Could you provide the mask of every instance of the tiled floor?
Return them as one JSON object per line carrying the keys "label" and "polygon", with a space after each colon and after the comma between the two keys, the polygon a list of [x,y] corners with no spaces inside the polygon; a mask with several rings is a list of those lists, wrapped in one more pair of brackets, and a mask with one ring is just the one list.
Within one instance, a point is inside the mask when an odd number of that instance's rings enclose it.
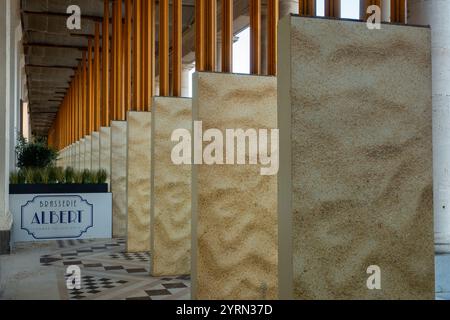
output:
{"label": "tiled floor", "polygon": [[[104,240],[56,241],[40,243],[25,243],[16,247],[12,255],[0,257],[0,299],[17,299],[100,300],[116,300],[131,299],[150,300],[173,299],[190,299],[190,276],[166,277],[153,277],[149,276],[150,258],[149,253],[126,253],[124,249],[125,243],[124,239]],[[81,271],[81,289],[68,290],[66,284],[67,275],[66,273],[67,267],[77,265]]]}
{"label": "tiled floor", "polygon": [[[35,243],[24,243],[14,248],[13,254],[0,256],[0,300],[12,299],[89,300],[121,300],[125,299],[148,300],[173,299],[190,299],[190,276],[168,277],[149,277],[149,269],[151,256],[147,253],[125,253],[125,239],[102,240],[58,241]],[[450,254],[436,256],[436,299],[450,300]],[[80,267],[81,273],[81,289],[67,290],[66,281],[66,273],[67,267],[73,265]]]}

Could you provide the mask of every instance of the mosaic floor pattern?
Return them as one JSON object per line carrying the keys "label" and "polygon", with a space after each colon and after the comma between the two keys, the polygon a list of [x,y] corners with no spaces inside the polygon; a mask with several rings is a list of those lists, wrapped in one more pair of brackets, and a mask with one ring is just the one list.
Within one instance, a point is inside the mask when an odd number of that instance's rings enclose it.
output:
{"label": "mosaic floor pattern", "polygon": [[[149,272],[151,255],[147,252],[135,253],[125,253],[125,240],[119,238],[104,240],[54,241],[39,245],[40,255],[36,256],[40,274],[47,274],[42,279],[55,277],[54,286],[58,286],[57,290],[48,290],[58,292],[58,297],[45,297],[49,299],[72,300],[153,300],[176,299],[190,299],[190,276],[162,277],[150,277]],[[66,274],[68,266],[79,266],[81,273],[81,289],[68,289],[66,284],[69,274]],[[20,294],[16,288],[14,294],[6,292],[0,299],[20,299]],[[21,244],[15,250],[17,255],[24,254],[28,246],[35,246],[35,244]],[[18,277],[26,271],[22,271],[15,276]],[[24,299],[34,298],[28,294]],[[36,286],[36,279],[32,285]],[[36,300],[43,297],[36,296]]]}

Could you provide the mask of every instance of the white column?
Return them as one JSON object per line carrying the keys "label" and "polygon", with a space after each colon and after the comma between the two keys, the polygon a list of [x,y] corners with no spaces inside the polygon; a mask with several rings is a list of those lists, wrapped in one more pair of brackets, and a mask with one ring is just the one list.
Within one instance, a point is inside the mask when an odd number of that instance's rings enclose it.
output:
{"label": "white column", "polygon": [[434,171],[433,175],[434,183],[434,208],[435,244],[436,252],[450,252],[450,132],[450,22],[449,18],[450,14],[450,1],[446,0],[409,0],[408,5],[408,23],[418,25],[430,25],[432,32],[432,62],[433,66],[432,75],[433,109],[433,161]]}
{"label": "white column", "polygon": [[9,161],[10,141],[9,134],[10,128],[9,126],[10,110],[10,37],[11,33],[10,28],[10,0],[0,1],[0,230],[9,230],[11,225],[11,218],[9,212]]}

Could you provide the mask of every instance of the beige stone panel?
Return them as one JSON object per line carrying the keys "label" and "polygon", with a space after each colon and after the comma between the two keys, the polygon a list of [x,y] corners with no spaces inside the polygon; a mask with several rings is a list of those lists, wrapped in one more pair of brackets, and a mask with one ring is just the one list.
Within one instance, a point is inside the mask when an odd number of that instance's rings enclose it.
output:
{"label": "beige stone panel", "polygon": [[106,170],[107,176],[107,182],[110,187],[111,181],[110,177],[111,173],[111,128],[109,127],[101,127],[100,130],[100,168]]}
{"label": "beige stone panel", "polygon": [[128,126],[127,135],[127,222],[127,252],[141,252],[150,251],[150,217],[151,183],[150,179],[151,171],[151,112],[128,112],[127,117]]}
{"label": "beige stone panel", "polygon": [[85,144],[84,163],[84,168],[90,170],[91,170],[92,162],[92,137],[93,136],[89,135],[85,137]]}
{"label": "beige stone panel", "polygon": [[86,141],[83,137],[81,140],[80,138],[80,143],[79,160],[79,170],[84,170],[85,166],[85,160],[84,162],[85,154],[85,147]]}
{"label": "beige stone panel", "polygon": [[[280,236],[280,297],[302,299],[434,299],[434,267],[432,191],[432,128],[430,30],[426,28],[401,25],[383,24],[381,30],[369,30],[363,22],[299,17],[293,16],[280,21],[279,38],[279,80],[278,85],[280,142],[279,210]],[[381,268],[381,289],[369,290],[367,268],[373,264]]]}
{"label": "beige stone panel", "polygon": [[126,194],[126,180],[127,150],[127,121],[111,121],[111,128],[111,191],[113,195],[113,237],[123,237],[127,235],[126,228],[127,221]]}
{"label": "beige stone panel", "polygon": [[172,149],[176,143],[171,141],[172,132],[177,129],[186,129],[191,131],[192,125],[192,100],[185,98],[155,97],[153,102],[152,109],[152,164],[151,239],[151,275],[156,276],[185,275],[190,273],[191,221],[191,164],[177,165],[172,162],[171,155]]}
{"label": "beige stone panel", "polygon": [[91,159],[92,159],[91,169],[94,170],[99,170],[100,152],[100,141],[99,132],[93,132],[92,135]]}
{"label": "beige stone panel", "polygon": [[[192,238],[192,297],[198,299],[274,299],[278,297],[277,273],[277,175],[261,176],[260,171],[261,165],[193,165]],[[225,135],[225,129],[271,129],[277,126],[277,111],[276,78],[272,77],[214,73],[195,73],[193,79],[193,119],[203,121],[203,132],[212,128],[218,128]]]}

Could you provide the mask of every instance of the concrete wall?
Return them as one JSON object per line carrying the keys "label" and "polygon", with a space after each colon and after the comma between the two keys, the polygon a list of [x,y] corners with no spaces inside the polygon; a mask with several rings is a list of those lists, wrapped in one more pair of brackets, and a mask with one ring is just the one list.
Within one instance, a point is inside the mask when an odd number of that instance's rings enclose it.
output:
{"label": "concrete wall", "polygon": [[[280,143],[280,167],[279,184],[280,286],[281,298],[314,299],[434,299],[434,283],[432,152],[431,55],[431,34],[428,28],[399,25],[383,25],[381,30],[371,31],[362,22],[298,17],[291,17],[280,22],[279,35],[279,80],[278,84]],[[381,289],[369,290],[366,284],[368,277],[367,270],[372,264],[381,268]]]}

